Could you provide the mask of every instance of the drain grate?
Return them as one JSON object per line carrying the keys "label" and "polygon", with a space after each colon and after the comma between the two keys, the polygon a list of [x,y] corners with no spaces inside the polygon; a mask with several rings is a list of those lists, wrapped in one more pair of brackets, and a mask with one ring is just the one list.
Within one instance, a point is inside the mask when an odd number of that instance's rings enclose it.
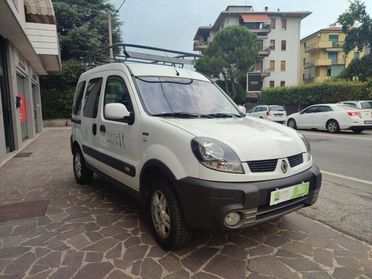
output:
{"label": "drain grate", "polygon": [[16,155],[13,157],[17,158],[30,157],[32,153],[33,152],[21,152]]}
{"label": "drain grate", "polygon": [[49,204],[49,200],[41,200],[39,201],[34,201],[11,204],[0,205],[0,222],[17,219],[30,218],[41,216],[44,216]]}

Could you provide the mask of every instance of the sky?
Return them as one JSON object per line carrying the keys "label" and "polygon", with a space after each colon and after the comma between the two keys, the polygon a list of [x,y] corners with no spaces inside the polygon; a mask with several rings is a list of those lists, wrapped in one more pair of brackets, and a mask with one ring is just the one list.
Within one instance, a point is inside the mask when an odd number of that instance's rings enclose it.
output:
{"label": "sky", "polygon": [[[255,12],[264,11],[265,6],[268,6],[270,12],[279,9],[282,11],[311,11],[311,15],[302,20],[301,27],[301,38],[328,26],[336,21],[339,15],[345,11],[349,5],[348,0],[126,0],[119,13],[121,22],[122,38],[125,43],[140,44],[191,52],[193,51],[193,38],[199,26],[206,26],[214,23],[221,11],[225,10],[228,5],[252,5]],[[365,3],[367,8],[367,12],[372,16],[372,1],[368,0]],[[118,8],[123,0],[107,0]]]}

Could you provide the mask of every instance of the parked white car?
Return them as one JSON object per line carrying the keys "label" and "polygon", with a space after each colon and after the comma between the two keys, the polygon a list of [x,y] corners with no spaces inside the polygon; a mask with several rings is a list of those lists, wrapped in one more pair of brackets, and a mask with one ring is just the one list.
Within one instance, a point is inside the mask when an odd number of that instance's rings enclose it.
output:
{"label": "parked white car", "polygon": [[346,101],[340,102],[337,104],[341,104],[348,105],[359,109],[366,110],[372,111],[372,100],[368,100],[364,101]]}
{"label": "parked white car", "polygon": [[306,108],[300,112],[292,114],[288,116],[287,125],[292,128],[297,129],[312,129],[327,130],[332,133],[335,133],[341,130],[351,130],[356,133],[360,133],[367,129],[372,129],[372,117],[371,113],[363,114],[361,110],[356,108],[341,104],[316,104],[318,105],[313,105]]}
{"label": "parked white car", "polygon": [[282,106],[278,105],[258,105],[260,106],[253,107],[248,113],[249,116],[251,116],[268,120],[284,124],[287,119],[287,114],[285,110]]}
{"label": "parked white car", "polygon": [[[143,204],[149,217],[149,225],[157,242],[165,249],[177,249],[186,245],[192,229],[211,230],[233,230],[261,223],[313,204],[317,199],[321,184],[320,170],[314,165],[307,140],[295,130],[259,119],[245,116],[234,102],[218,87],[203,75],[189,70],[161,65],[124,62],[102,65],[85,72],[79,78],[73,102],[71,148],[73,156],[73,168],[76,181],[81,184],[90,183],[94,172],[126,190]],[[178,61],[175,56],[170,62]]]}

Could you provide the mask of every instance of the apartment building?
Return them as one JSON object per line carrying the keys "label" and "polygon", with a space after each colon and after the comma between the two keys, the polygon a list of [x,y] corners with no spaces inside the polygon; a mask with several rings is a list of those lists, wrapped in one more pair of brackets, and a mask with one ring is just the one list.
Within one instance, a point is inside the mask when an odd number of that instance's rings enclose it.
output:
{"label": "apartment building", "polygon": [[203,26],[199,27],[194,37],[194,51],[198,51],[202,54],[209,42],[213,40],[218,31],[228,26],[235,25],[243,25],[256,34],[260,44],[260,52],[254,70],[247,74],[247,80],[246,85],[247,97],[251,99],[257,99],[258,94],[262,88],[292,85],[297,85],[299,80],[300,68],[300,28],[301,20],[311,14],[311,12],[291,12],[271,11],[266,7],[264,12],[257,12],[253,10],[252,6],[228,6],[225,11],[221,12],[214,24],[210,26]]}
{"label": "apartment building", "polygon": [[304,38],[300,41],[301,55],[301,68],[300,83],[321,82],[337,77],[353,59],[359,59],[365,54],[356,50],[349,52],[347,56],[343,50],[343,46],[345,38],[345,35],[342,31],[341,27],[332,27],[328,28],[322,29]]}
{"label": "apartment building", "polygon": [[45,75],[51,72],[55,72],[61,70],[61,63],[56,26],[56,21],[51,0],[0,0],[0,7],[0,163],[9,156],[9,154],[23,146],[25,141],[32,138],[42,131],[42,116],[40,96],[39,75]]}

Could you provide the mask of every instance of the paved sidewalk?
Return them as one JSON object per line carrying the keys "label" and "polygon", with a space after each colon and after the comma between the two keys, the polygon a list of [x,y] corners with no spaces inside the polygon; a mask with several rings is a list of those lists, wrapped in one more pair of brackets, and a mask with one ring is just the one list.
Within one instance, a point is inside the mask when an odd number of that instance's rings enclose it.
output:
{"label": "paved sidewalk", "polygon": [[82,186],[75,183],[72,170],[72,158],[69,148],[70,129],[49,129],[21,153],[31,156],[13,158],[0,169],[0,278],[189,278],[361,278],[372,278],[372,246],[343,235],[328,227],[295,213],[283,217],[279,222],[271,223],[229,234],[211,234],[199,232],[194,233],[188,248],[175,252],[165,252],[156,245],[147,228],[140,205],[132,199],[97,177],[90,186]]}

